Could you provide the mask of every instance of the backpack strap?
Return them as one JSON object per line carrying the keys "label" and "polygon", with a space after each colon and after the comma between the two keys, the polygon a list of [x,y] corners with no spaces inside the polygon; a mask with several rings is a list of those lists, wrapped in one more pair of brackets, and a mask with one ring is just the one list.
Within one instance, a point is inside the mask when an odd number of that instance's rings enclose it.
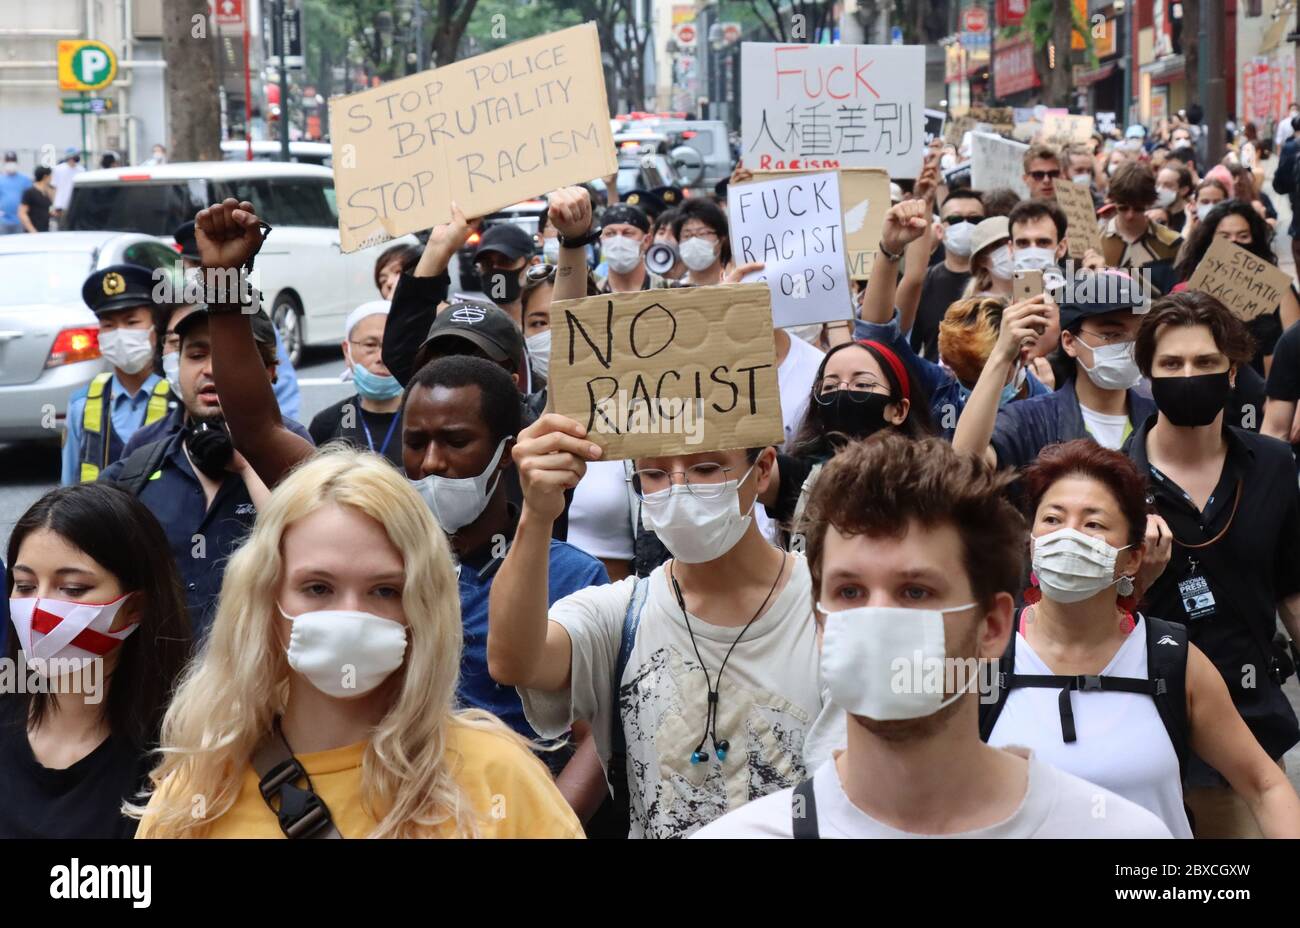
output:
{"label": "backpack strap", "polygon": [[611,730],[610,734],[611,754],[607,768],[611,793],[614,799],[616,809],[626,818],[630,815],[630,788],[627,781],[626,746],[621,710],[621,682],[629,661],[648,595],[650,577],[640,577],[635,580],[624,618],[618,655],[612,681]]}
{"label": "backpack strap", "polygon": [[1070,743],[1077,741],[1077,737],[1070,697],[1071,691],[1100,691],[1123,692],[1155,696],[1162,682],[1150,679],[1127,678],[1102,675],[1019,675],[1012,673],[1007,680],[1008,689],[1027,687],[1060,689],[1059,703],[1063,742]]}
{"label": "backpack strap", "polygon": [[[338,839],[343,838],[332,820],[328,807],[315,791],[305,770],[291,751],[280,730],[280,723],[277,717],[272,731],[255,750],[251,762],[259,778],[259,789],[268,807],[275,813],[282,832],[288,838],[309,838]],[[297,785],[300,780],[306,784],[305,788]],[[278,806],[272,801],[278,799]]]}
{"label": "backpack strap", "polygon": [[1151,680],[1159,684],[1153,696],[1158,712],[1177,754],[1181,776],[1185,779],[1190,748],[1189,727],[1186,705],[1186,675],[1190,649],[1187,628],[1184,624],[1144,616],[1140,619],[1145,627],[1147,650],[1148,674]]}
{"label": "backpack strap", "polygon": [[813,465],[801,486],[791,519],[791,526],[794,531],[798,531],[809,496],[823,465],[821,462]]}
{"label": "backpack strap", "polygon": [[137,497],[149,481],[155,478],[160,469],[171,439],[168,437],[142,446],[136,449],[122,461],[122,466],[116,478],[115,482],[133,495]]}
{"label": "backpack strap", "polygon": [[1010,689],[1010,680],[1014,674],[1016,640],[1018,633],[1014,626],[1006,649],[999,659],[999,671],[997,676],[996,697],[992,702],[981,699],[979,705],[979,731],[981,740],[987,742],[1005,705]]}
{"label": "backpack strap", "polygon": [[811,777],[800,782],[792,791],[792,838],[804,840],[820,838],[813,781]]}

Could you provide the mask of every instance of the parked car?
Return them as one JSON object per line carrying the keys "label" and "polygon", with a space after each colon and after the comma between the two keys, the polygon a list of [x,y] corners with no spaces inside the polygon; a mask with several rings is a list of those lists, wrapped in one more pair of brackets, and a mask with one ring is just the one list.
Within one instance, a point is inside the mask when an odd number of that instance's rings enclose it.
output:
{"label": "parked car", "polygon": [[472,292],[481,291],[481,279],[473,259],[483,231],[494,225],[507,222],[520,226],[534,238],[535,249],[540,253],[541,245],[540,235],[541,221],[547,210],[547,200],[540,198],[518,203],[485,217],[479,231],[472,233],[466,243],[457,253],[460,290]]}
{"label": "parked car", "polygon": [[[299,141],[290,141],[290,162],[321,165],[328,167],[332,165],[332,144],[325,142]],[[280,161],[281,145],[278,140],[254,140],[252,144],[254,161]],[[220,143],[223,159],[227,161],[247,161],[247,142],[240,140],[227,140]]]}
{"label": "parked car", "polygon": [[0,312],[0,440],[8,441],[58,438],[70,397],[106,367],[98,347],[98,320],[82,300],[81,287],[90,273],[114,264],[130,263],[152,268],[169,267],[177,256],[176,249],[160,239],[143,234],[111,232],[58,232],[41,234],[0,236]]}
{"label": "parked car", "polygon": [[682,160],[678,148],[683,145],[693,149],[699,154],[702,165],[698,177],[691,177],[692,172],[683,163],[674,163],[678,173],[692,190],[711,192],[718,182],[730,177],[732,170],[732,152],[726,124],[719,120],[664,120],[656,124],[655,129],[669,136],[673,143],[673,150],[671,154],[676,162]]}
{"label": "parked car", "polygon": [[[261,290],[270,315],[279,328],[293,363],[299,363],[304,345],[339,345],[347,314],[360,303],[377,297],[373,276],[374,263],[384,245],[341,254],[333,175],[329,169],[315,165],[266,161],[225,161],[184,163],[90,171],[77,175],[66,220],[68,229],[130,231],[169,237],[174,229],[204,207],[228,197],[251,201],[258,215],[273,227],[256,260],[253,284]],[[401,240],[416,243],[409,235]]]}

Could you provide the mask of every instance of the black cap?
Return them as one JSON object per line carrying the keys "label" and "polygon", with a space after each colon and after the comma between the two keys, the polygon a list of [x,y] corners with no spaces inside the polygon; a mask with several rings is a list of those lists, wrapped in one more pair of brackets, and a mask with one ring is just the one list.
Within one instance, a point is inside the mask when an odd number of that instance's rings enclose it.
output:
{"label": "black cap", "polygon": [[638,207],[648,214],[652,219],[657,217],[668,208],[662,199],[656,194],[650,191],[642,189],[634,189],[621,199],[624,204]]}
{"label": "black cap", "polygon": [[485,252],[497,252],[512,260],[532,255],[535,248],[533,237],[519,226],[509,222],[504,222],[490,226],[484,231],[475,254],[475,261]]}
{"label": "black cap", "polygon": [[194,220],[190,220],[176,228],[172,234],[175,241],[181,248],[180,253],[183,257],[195,260],[201,259],[197,245]]}
{"label": "black cap", "polygon": [[644,233],[648,233],[650,228],[650,222],[644,210],[637,206],[620,203],[606,208],[601,215],[600,223],[602,227],[614,224],[626,224],[633,225]]}
{"label": "black cap", "polygon": [[1088,318],[1125,310],[1138,314],[1144,314],[1149,307],[1150,292],[1128,274],[1118,269],[1109,269],[1101,271],[1079,271],[1060,288],[1058,300],[1061,330],[1071,330]]}
{"label": "black cap", "polygon": [[4,152],[4,161],[9,162],[16,162],[18,159],[17,152],[12,150]]}
{"label": "black cap", "polygon": [[518,371],[526,353],[522,334],[508,314],[493,305],[461,301],[452,303],[438,313],[416,355],[417,367],[422,366],[436,340],[458,337],[480,348],[488,358],[499,363],[509,363]]}
{"label": "black cap", "polygon": [[684,192],[681,187],[667,185],[654,188],[649,192],[658,197],[666,206],[666,208],[674,208],[680,205],[685,198]]}
{"label": "black cap", "polygon": [[83,284],[82,293],[83,300],[96,315],[142,306],[153,308],[159,304],[154,299],[153,292],[155,285],[152,271],[139,265],[117,264],[92,273]]}
{"label": "black cap", "polygon": [[[257,343],[274,346],[276,341],[274,326],[265,312],[259,309],[256,313],[247,315],[250,320],[254,339]],[[206,308],[201,308],[189,314],[174,326],[174,332],[183,340],[187,331],[194,327],[199,321],[207,321],[210,314]]]}

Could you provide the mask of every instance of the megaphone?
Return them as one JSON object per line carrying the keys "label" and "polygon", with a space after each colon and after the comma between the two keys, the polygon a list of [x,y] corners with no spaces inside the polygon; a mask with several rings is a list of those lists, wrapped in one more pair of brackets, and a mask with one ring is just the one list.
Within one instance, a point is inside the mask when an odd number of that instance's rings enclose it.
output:
{"label": "megaphone", "polygon": [[657,242],[648,248],[645,259],[645,265],[650,272],[660,276],[666,275],[680,260],[677,249],[669,242]]}

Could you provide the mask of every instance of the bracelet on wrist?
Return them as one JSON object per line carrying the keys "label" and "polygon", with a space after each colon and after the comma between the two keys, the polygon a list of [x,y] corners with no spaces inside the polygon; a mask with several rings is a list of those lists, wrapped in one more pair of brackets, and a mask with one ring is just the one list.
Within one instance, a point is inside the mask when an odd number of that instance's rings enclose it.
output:
{"label": "bracelet on wrist", "polygon": [[900,262],[903,256],[901,253],[897,254],[891,253],[885,248],[882,240],[878,245],[878,254],[884,257],[888,260],[895,263]]}

